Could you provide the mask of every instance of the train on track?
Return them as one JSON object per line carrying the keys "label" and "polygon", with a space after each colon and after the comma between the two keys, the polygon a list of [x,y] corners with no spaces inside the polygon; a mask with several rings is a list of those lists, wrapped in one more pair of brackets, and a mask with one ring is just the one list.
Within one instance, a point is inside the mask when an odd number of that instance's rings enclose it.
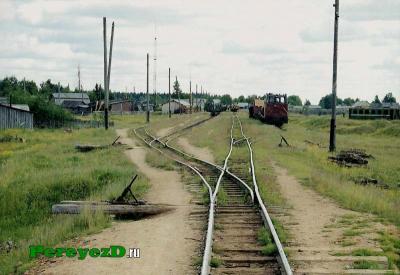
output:
{"label": "train on track", "polygon": [[266,100],[260,99],[255,99],[249,108],[249,117],[261,120],[265,123],[274,125],[280,127],[284,124],[288,122],[288,103],[286,94],[277,94],[267,93],[265,99]]}

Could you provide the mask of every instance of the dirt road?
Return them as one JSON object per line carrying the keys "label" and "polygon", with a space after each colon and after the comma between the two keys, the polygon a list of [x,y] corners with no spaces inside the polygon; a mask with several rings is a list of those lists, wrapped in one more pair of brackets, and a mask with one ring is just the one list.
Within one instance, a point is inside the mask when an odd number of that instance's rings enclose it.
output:
{"label": "dirt road", "polygon": [[84,260],[62,259],[50,264],[41,272],[47,274],[189,274],[193,273],[192,258],[195,253],[196,241],[198,234],[187,221],[190,212],[193,206],[189,203],[191,196],[184,188],[178,173],[174,171],[165,171],[151,167],[145,162],[146,149],[138,147],[133,140],[127,137],[127,128],[116,131],[122,138],[121,142],[128,144],[135,149],[126,151],[127,155],[140,171],[150,179],[151,187],[145,199],[153,203],[167,203],[177,205],[177,210],[163,215],[131,222],[115,222],[111,228],[105,230],[98,234],[92,235],[84,239],[88,247],[107,247],[111,245],[121,245],[127,248],[140,248],[141,259],[88,258]]}
{"label": "dirt road", "polygon": [[300,184],[295,177],[288,175],[287,170],[278,166],[273,164],[281,190],[283,196],[287,201],[291,208],[286,211],[285,215],[278,215],[277,217],[281,222],[290,235],[290,242],[287,248],[290,252],[289,260],[295,267],[295,271],[301,274],[307,274],[311,272],[327,274],[338,274],[343,272],[351,267],[348,262],[343,261],[336,259],[332,260],[332,256],[351,251],[356,249],[363,248],[373,251],[382,251],[379,244],[375,239],[379,236],[375,233],[381,230],[391,230],[390,228],[374,221],[372,215],[357,212],[341,208],[331,200],[320,195],[314,191]]}

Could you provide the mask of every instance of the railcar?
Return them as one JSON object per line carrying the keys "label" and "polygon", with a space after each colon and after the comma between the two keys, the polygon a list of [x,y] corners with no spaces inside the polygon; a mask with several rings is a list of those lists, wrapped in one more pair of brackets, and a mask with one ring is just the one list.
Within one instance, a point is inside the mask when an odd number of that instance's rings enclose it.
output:
{"label": "railcar", "polygon": [[288,111],[287,94],[276,94],[268,93],[265,98],[265,100],[255,99],[253,103],[249,109],[249,116],[252,118],[259,119],[265,123],[275,125],[279,127],[288,122]]}

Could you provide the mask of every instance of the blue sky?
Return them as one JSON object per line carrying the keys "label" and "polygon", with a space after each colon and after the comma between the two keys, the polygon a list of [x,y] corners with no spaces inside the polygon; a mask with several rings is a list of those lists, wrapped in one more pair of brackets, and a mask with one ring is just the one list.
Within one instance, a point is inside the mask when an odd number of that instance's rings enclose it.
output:
{"label": "blue sky", "polygon": [[[39,82],[49,78],[64,85],[77,86],[77,65],[81,66],[82,82],[85,89],[91,89],[96,82],[103,83],[102,16],[108,16],[109,35],[112,21],[116,24],[110,89],[115,90],[145,90],[146,78],[145,58],[148,51],[152,57],[155,29],[158,37],[157,90],[167,91],[169,66],[173,76],[177,75],[184,90],[188,90],[190,80],[212,93],[229,93],[233,96],[276,92],[296,94],[315,103],[324,95],[331,91],[333,34],[333,0],[229,1],[222,0],[184,1],[170,0],[126,1],[16,1],[0,0],[0,32],[2,39],[0,47],[0,77],[14,75],[20,78],[25,77]],[[390,90],[400,101],[400,0],[347,0],[341,2],[339,30],[339,55],[338,96],[372,100],[376,93],[381,97]],[[154,65],[151,61],[151,74]],[[151,76],[151,91],[153,85]]]}

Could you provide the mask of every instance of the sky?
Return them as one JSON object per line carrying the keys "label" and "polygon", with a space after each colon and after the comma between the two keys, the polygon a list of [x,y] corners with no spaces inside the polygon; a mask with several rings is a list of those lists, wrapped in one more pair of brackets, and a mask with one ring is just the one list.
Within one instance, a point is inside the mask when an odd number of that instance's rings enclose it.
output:
{"label": "sky", "polygon": [[[334,18],[333,0],[266,0],[262,1],[224,0],[181,1],[175,0],[120,1],[116,0],[54,1],[35,0],[31,1],[0,0],[0,33],[2,40],[0,44],[0,77],[13,76],[34,80],[38,83],[48,79],[74,88],[78,86],[77,67],[81,66],[81,78],[84,89],[92,89],[96,82],[103,84],[103,40],[102,17],[106,15],[108,42],[110,38],[111,22],[115,21],[115,28],[110,87],[111,91],[146,91],[146,54],[150,53],[150,91],[154,91],[154,37],[157,36],[157,70],[156,91],[168,92],[168,68],[171,67],[171,78],[177,77],[184,91],[188,91],[191,79],[193,92],[196,84],[209,93],[222,94],[228,93],[233,97],[271,92],[293,94],[317,104],[321,97],[331,92]],[[400,0],[347,0],[340,3],[337,94],[339,98],[353,97],[371,101],[376,94],[381,98],[390,91],[400,100]]]}

